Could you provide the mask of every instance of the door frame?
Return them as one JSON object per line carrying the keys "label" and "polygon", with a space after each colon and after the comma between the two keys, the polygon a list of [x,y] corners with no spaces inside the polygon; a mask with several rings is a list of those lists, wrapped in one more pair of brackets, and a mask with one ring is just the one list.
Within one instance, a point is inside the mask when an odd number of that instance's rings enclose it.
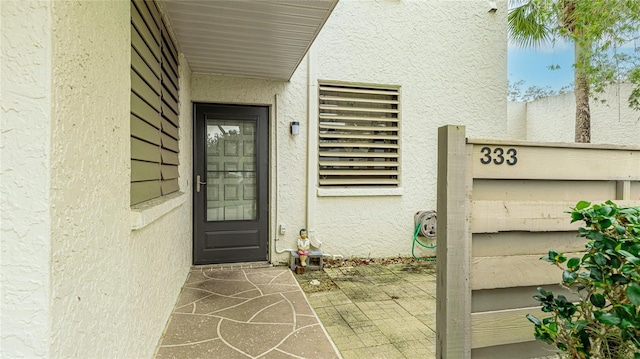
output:
{"label": "door frame", "polygon": [[[192,101],[192,157],[191,161],[192,165],[192,188],[191,192],[192,204],[192,238],[191,242],[192,246],[192,265],[209,265],[207,264],[196,264],[196,240],[197,230],[199,225],[196,213],[198,201],[196,200],[197,192],[197,177],[206,167],[206,161],[199,166],[205,166],[205,168],[199,168],[196,162],[196,151],[198,150],[197,131],[197,115],[196,106],[203,105],[236,107],[247,107],[262,108],[266,109],[267,123],[266,135],[263,140],[266,141],[266,165],[264,170],[266,199],[264,205],[266,213],[265,217],[266,225],[265,235],[266,255],[266,261],[270,263],[272,259],[272,245],[271,241],[272,219],[272,159],[272,126],[274,119],[272,119],[272,104],[266,104],[228,103],[222,102]],[[260,203],[257,211],[260,211]],[[232,263],[243,263],[242,261]]]}

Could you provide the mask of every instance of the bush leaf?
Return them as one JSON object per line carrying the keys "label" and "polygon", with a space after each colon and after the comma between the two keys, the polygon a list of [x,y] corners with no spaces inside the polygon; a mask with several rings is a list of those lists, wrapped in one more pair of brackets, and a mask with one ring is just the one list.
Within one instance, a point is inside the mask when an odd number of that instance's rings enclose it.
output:
{"label": "bush leaf", "polygon": [[577,272],[573,272],[568,270],[564,270],[563,273],[562,278],[564,283],[567,283],[565,284],[570,285],[574,283],[578,276],[578,274]]}
{"label": "bush leaf", "polygon": [[621,323],[621,319],[618,315],[617,313],[613,312],[594,312],[595,316],[598,321],[604,324],[615,325],[617,325]]}
{"label": "bush leaf", "polygon": [[627,296],[629,300],[632,303],[637,306],[640,306],[640,285],[636,282],[631,282],[627,288],[626,291]]}
{"label": "bush leaf", "polygon": [[573,270],[574,270],[578,267],[580,263],[580,259],[575,257],[572,257],[567,263],[567,265],[568,269]]}
{"label": "bush leaf", "polygon": [[605,306],[606,300],[605,302],[605,298],[602,294],[598,293],[593,293],[590,298],[591,303],[595,306],[599,308],[603,308]]}
{"label": "bush leaf", "polygon": [[526,318],[535,325],[539,326],[543,324],[542,323],[539,319],[534,316],[530,314],[528,314],[527,313]]}
{"label": "bush leaf", "polygon": [[579,201],[576,205],[576,209],[579,210],[585,209],[591,205],[591,203],[586,201]]}

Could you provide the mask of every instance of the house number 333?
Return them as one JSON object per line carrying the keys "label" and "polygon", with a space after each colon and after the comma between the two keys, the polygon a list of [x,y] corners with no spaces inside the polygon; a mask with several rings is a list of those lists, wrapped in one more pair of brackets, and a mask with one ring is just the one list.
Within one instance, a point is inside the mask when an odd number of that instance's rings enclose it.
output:
{"label": "house number 333", "polygon": [[505,151],[502,147],[497,147],[493,148],[484,146],[486,147],[482,147],[480,151],[483,156],[480,158],[480,162],[485,165],[493,163],[496,165],[501,165],[505,163],[510,166],[516,165],[517,161],[517,152],[515,148],[510,148]]}

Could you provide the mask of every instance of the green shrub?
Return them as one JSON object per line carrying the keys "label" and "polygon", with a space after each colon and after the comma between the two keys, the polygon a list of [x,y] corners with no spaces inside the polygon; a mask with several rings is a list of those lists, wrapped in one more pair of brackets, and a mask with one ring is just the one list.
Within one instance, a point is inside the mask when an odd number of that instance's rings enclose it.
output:
{"label": "green shrub", "polygon": [[619,207],[611,201],[595,205],[581,200],[571,212],[572,222],[584,221],[586,226],[579,228],[579,236],[584,237],[588,240],[585,253],[580,259],[576,257],[568,259],[563,254],[552,250],[541,259],[559,267],[563,270],[562,277],[562,285],[578,295],[579,300],[572,302],[562,295],[555,296],[552,292],[538,287],[539,294],[533,297],[540,303],[542,312],[551,314],[541,320],[531,314],[526,316],[535,326],[535,338],[555,346],[571,358],[629,358],[640,359],[640,207]]}

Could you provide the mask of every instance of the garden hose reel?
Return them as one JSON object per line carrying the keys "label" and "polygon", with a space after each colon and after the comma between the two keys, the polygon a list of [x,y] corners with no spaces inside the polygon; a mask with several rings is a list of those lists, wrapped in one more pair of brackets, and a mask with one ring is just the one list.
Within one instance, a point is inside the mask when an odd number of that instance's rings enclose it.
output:
{"label": "garden hose reel", "polygon": [[428,238],[435,238],[437,235],[437,215],[436,211],[432,210],[425,211],[421,211],[417,212],[414,216],[414,224],[417,228],[418,224],[420,226],[419,233],[422,236]]}

